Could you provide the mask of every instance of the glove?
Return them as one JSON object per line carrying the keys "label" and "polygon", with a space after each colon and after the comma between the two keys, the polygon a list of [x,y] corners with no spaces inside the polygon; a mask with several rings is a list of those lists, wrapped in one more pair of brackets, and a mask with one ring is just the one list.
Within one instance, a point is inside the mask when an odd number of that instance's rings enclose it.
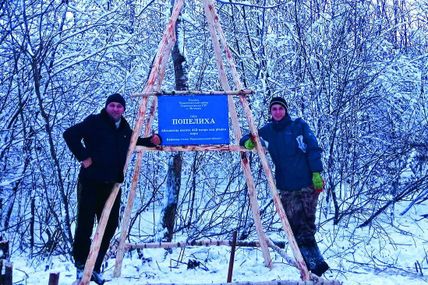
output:
{"label": "glove", "polygon": [[249,139],[245,141],[244,146],[246,149],[250,150],[254,149],[255,145],[255,144],[252,139],[253,138],[249,138]]}
{"label": "glove", "polygon": [[160,145],[162,141],[161,137],[157,134],[153,134],[150,138],[150,142],[154,145],[156,146]]}
{"label": "glove", "polygon": [[319,172],[315,172],[312,174],[312,178],[313,186],[314,188],[317,193],[321,193],[323,191],[324,183],[324,182]]}

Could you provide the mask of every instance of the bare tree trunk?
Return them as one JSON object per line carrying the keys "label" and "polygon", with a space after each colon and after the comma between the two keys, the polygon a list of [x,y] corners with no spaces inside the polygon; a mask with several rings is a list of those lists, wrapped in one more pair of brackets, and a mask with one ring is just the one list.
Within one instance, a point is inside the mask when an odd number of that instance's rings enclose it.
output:
{"label": "bare tree trunk", "polygon": [[30,246],[31,254],[33,254],[34,244],[34,238],[35,234],[34,230],[35,226],[35,200],[33,197],[31,200],[31,208],[30,225]]}
{"label": "bare tree trunk", "polygon": [[[41,86],[41,67],[43,63],[43,59],[40,59],[33,57],[32,66],[33,70],[34,90],[38,101],[39,109],[41,115],[45,123],[45,130],[48,137],[48,141],[50,154],[54,164],[56,173],[57,174],[59,191],[64,205],[64,217],[65,225],[63,225],[59,216],[52,212],[57,221],[58,225],[62,230],[62,235],[64,240],[68,245],[68,247],[71,246],[72,239],[72,235],[70,225],[71,225],[69,213],[69,203],[68,198],[66,194],[64,185],[64,181],[58,156],[54,141],[53,127],[52,127],[49,116],[45,109],[42,97]],[[49,83],[49,79],[45,85],[45,89]],[[39,52],[42,53],[42,50]]]}
{"label": "bare tree trunk", "polygon": [[198,155],[196,152],[195,154],[191,169],[192,173],[192,178],[190,192],[191,190],[190,200],[190,204],[188,216],[188,220],[186,217],[187,222],[185,222],[185,227],[190,228],[191,224],[192,224],[194,209],[195,198],[196,190],[196,173],[197,165]]}
{"label": "bare tree trunk", "polygon": [[126,4],[129,8],[128,12],[129,14],[129,26],[128,30],[130,34],[134,33],[134,28],[136,17],[136,11],[135,13],[136,7],[135,2],[131,0],[127,0],[126,3]]}
{"label": "bare tree trunk", "polygon": [[[181,184],[182,154],[181,152],[176,152],[171,155],[171,160],[169,164],[167,182],[167,202],[163,211],[162,224],[163,228],[166,230],[163,239],[167,241],[171,241],[173,237],[176,213]],[[175,89],[181,91],[188,90],[187,80],[188,81],[186,70],[184,66],[185,58],[180,52],[179,45],[180,38],[178,34],[178,28],[180,24],[180,18],[178,18],[175,28],[176,36],[177,39],[172,50],[172,57],[174,66],[175,78]],[[175,0],[171,0],[172,8]]]}
{"label": "bare tree trunk", "polygon": [[167,241],[172,241],[174,230],[176,212],[178,201],[178,197],[180,189],[181,183],[182,157],[181,151],[173,155],[169,165],[167,183],[167,204],[164,210],[164,214],[162,224],[166,231],[164,235],[163,239]]}

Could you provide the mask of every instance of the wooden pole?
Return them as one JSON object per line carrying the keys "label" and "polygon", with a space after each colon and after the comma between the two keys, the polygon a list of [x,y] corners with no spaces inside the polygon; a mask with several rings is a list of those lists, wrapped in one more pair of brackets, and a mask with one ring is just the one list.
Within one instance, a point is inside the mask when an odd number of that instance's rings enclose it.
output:
{"label": "wooden pole", "polygon": [[[136,194],[136,191],[135,191],[138,179],[138,175],[140,170],[141,162],[143,156],[143,152],[139,152],[137,156],[135,167],[132,180],[131,185],[130,191],[128,195],[128,199],[123,218],[121,226],[121,232],[120,239],[116,255],[115,268],[113,274],[114,277],[120,277],[121,273],[121,269],[125,251],[125,241],[128,234],[131,213]],[[148,99],[147,97],[142,99],[142,105],[145,110],[147,103]]]}
{"label": "wooden pole", "polygon": [[[234,241],[224,240],[201,240],[197,241],[185,242],[187,241],[179,242],[165,242],[143,243],[128,243],[124,245],[128,249],[138,249],[173,248],[197,246],[232,246]],[[284,241],[273,241],[268,238],[268,246],[278,253],[284,260],[288,265],[298,268],[294,258],[286,254],[286,253],[283,249],[286,244]],[[236,241],[236,246],[243,247],[260,247],[260,241]]]}
{"label": "wooden pole", "polygon": [[[79,285],[85,285],[89,283],[101,243],[111,210],[120,188],[120,183],[116,183],[104,207],[91,247],[85,266],[83,277]],[[160,44],[161,48],[159,50],[154,62],[157,63],[152,70],[148,80],[147,85],[143,93],[147,93],[152,92],[153,87],[158,79],[158,72],[155,68],[159,67],[164,59],[165,49],[166,46],[170,45],[170,37],[168,37],[168,32],[165,32],[162,40]],[[141,131],[145,115],[145,107],[141,102],[135,127],[132,135],[124,168],[124,174],[125,174],[131,157],[136,145],[137,140]],[[183,5],[183,0],[177,0],[175,4],[171,18],[166,30],[173,28]]]}
{"label": "wooden pole", "polygon": [[[135,243],[127,243],[125,247],[134,249],[137,248],[143,249],[150,248],[152,249],[157,248],[175,248],[179,247],[200,246],[232,246],[234,241],[224,240],[202,240],[198,241],[185,242],[187,241],[179,242],[165,242],[143,243],[139,244]],[[236,246],[243,247],[260,247],[260,241],[236,241]],[[274,246],[280,248],[284,248],[286,243],[282,241],[280,242],[273,242],[269,240],[269,246],[273,247]]]}
{"label": "wooden pole", "polygon": [[260,158],[261,163],[267,177],[268,183],[270,187],[273,198],[274,204],[281,221],[284,230],[287,236],[289,242],[298,267],[300,271],[302,280],[310,280],[310,275],[308,270],[296,241],[283,207],[277,190],[275,184],[265,153],[259,138],[257,129],[254,125],[254,120],[248,103],[245,97],[239,96],[244,109],[247,118],[251,133],[256,142],[256,149]]}
{"label": "wooden pole", "polygon": [[[267,267],[271,267],[272,263],[267,243],[267,239],[262,226],[255,186],[252,176],[246,153],[242,151],[241,156],[241,165],[246,178],[250,205],[255,223],[256,231],[258,235],[265,264]],[[215,32],[213,14],[209,11],[215,9],[213,4],[208,0],[204,0],[204,9],[207,20],[215,54],[217,66],[219,74],[219,81],[224,91],[231,91],[227,78],[223,63],[219,42],[216,31]],[[242,136],[238,123],[238,118],[232,98],[229,95],[228,100],[229,112],[231,117],[232,127],[236,140],[239,140]]]}
{"label": "wooden pole", "polygon": [[210,6],[209,6],[213,21],[215,29],[216,29],[226,57],[227,62],[228,62],[231,69],[232,77],[237,90],[243,90],[243,86],[236,68],[236,64],[233,57],[224,35],[224,33],[220,23],[219,17],[217,13],[214,4],[213,0],[209,0]]}
{"label": "wooden pole", "polygon": [[101,243],[112,207],[117,196],[121,184],[116,182],[105,204],[94,236],[86,262],[82,279],[78,285],[87,285],[90,281],[94,266],[97,258]]}
{"label": "wooden pole", "polygon": [[[121,234],[116,260],[115,269],[113,275],[115,277],[120,277],[125,248],[125,241],[129,228],[131,212],[136,194],[136,190],[142,162],[143,151],[143,147],[139,146],[136,163],[134,170],[131,186],[128,198],[127,206],[125,211]],[[158,72],[158,77],[153,86],[152,89],[159,90],[164,76],[166,64],[165,63],[157,62],[152,70]],[[152,100],[152,104],[150,108],[149,117],[144,134],[145,137],[149,136],[154,118],[154,114],[157,106],[157,96]],[[165,41],[166,45],[166,50],[163,45],[159,50],[162,52],[163,56],[158,58],[166,62],[168,59],[175,41],[175,35],[169,35],[174,41]],[[143,97],[143,102],[147,101],[147,97]],[[157,90],[151,93],[159,92]],[[154,148],[145,148],[149,150]]]}
{"label": "wooden pole", "polygon": [[243,147],[236,145],[184,145],[182,146],[160,146],[154,147],[136,146],[135,150],[136,152],[149,151],[165,151],[169,152],[178,151],[216,151],[239,152],[248,152],[252,151]]}
{"label": "wooden pole", "polygon": [[297,265],[295,261],[292,257],[287,255],[285,251],[281,247],[282,244],[277,244],[279,243],[274,242],[269,239],[268,242],[269,247],[273,249],[275,251],[284,259],[286,263],[297,268]]}
{"label": "wooden pole", "polygon": [[[275,280],[271,281],[261,281],[257,282],[253,281],[247,281],[228,283],[205,283],[207,284],[201,283],[181,283],[178,285],[232,285],[230,284],[237,285],[341,285],[343,284],[339,281],[335,280],[330,280],[308,281],[303,281],[283,280]],[[179,284],[171,283],[156,283],[156,285],[177,285]]]}
{"label": "wooden pole", "polygon": [[187,91],[180,91],[162,92],[140,93],[133,94],[133,96],[138,97],[159,96],[165,95],[172,96],[176,95],[177,96],[181,96],[190,95],[188,96],[197,95],[225,95],[229,96],[244,95],[248,95],[253,93],[255,92],[251,90],[219,91],[195,91],[189,90]]}
{"label": "wooden pole", "polygon": [[[290,243],[293,254],[296,259],[296,262],[301,274],[302,280],[309,280],[310,276],[305,262],[304,261],[296,242],[284,210],[278,194],[274,180],[263,149],[260,143],[257,128],[255,128],[254,120],[246,98],[243,96],[239,96],[245,112],[252,136],[256,138],[256,149],[258,153],[264,170],[266,174],[273,198],[274,203],[282,224],[284,230]],[[211,0],[210,0],[212,9],[210,11],[214,20],[215,26],[218,31],[219,37],[224,49],[225,54],[231,69],[232,76],[237,87],[237,89],[242,89],[241,83],[232,54],[227,44],[220,24],[219,23],[219,18],[215,10],[214,5]]]}
{"label": "wooden pole", "polygon": [[234,261],[235,255],[236,246],[237,236],[237,231],[234,231],[232,240],[232,244],[230,257],[228,270],[227,283],[231,283],[233,274]]}
{"label": "wooden pole", "polygon": [[[176,40],[175,35],[175,25],[183,5],[183,0],[176,0],[174,8],[170,20],[164,32],[163,37],[159,45],[157,54],[146,86],[142,94],[151,94],[155,89],[155,92],[159,92],[165,73],[165,68],[173,47]],[[125,248],[125,242],[129,226],[131,212],[135,198],[139,172],[140,172],[143,152],[139,152],[137,156],[136,166],[134,170],[132,183],[121,229],[121,236],[116,257],[115,267],[113,275],[115,277],[120,277]],[[144,121],[146,111],[147,97],[143,97],[140,106],[140,110],[138,114],[136,126],[133,135],[137,138]],[[145,136],[149,135],[157,104],[157,96],[152,101],[149,118],[149,121],[145,130]],[[128,161],[131,154],[130,152],[134,150],[136,145],[136,140],[131,139],[130,151],[128,154]]]}

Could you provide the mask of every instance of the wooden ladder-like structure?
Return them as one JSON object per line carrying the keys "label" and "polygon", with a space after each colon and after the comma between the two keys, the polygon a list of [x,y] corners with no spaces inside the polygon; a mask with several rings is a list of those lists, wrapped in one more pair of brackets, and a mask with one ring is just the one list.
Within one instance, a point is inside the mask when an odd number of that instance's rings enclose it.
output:
{"label": "wooden ladder-like structure", "polygon": [[[231,52],[228,46],[212,0],[202,0],[207,21],[213,45],[219,75],[219,79],[223,92],[212,92],[207,94],[219,93],[228,95],[228,107],[234,136],[237,142],[242,136],[238,122],[238,118],[232,96],[238,96],[246,116],[251,133],[256,143],[256,150],[258,154],[268,181],[276,210],[280,218],[283,229],[286,234],[295,259],[295,264],[299,270],[303,281],[310,280],[310,275],[294,237],[283,207],[264,151],[261,145],[257,129],[246,97],[252,91],[244,90]],[[162,37],[148,80],[147,84],[142,93],[135,127],[131,139],[124,170],[126,172],[132,155],[136,150],[136,143],[145,119],[149,97],[153,99],[151,104],[147,122],[144,132],[144,136],[149,136],[157,104],[157,96],[160,92],[165,73],[167,63],[176,40],[175,25],[185,0],[176,0],[171,17]],[[255,186],[248,159],[247,150],[239,146],[203,146],[161,147],[156,150],[172,151],[214,150],[231,151],[238,151],[241,155],[241,163],[246,179],[250,204],[263,257],[265,266],[271,267],[272,263],[268,246],[272,246],[273,242],[268,239],[262,227]],[[130,247],[125,243],[130,223],[130,216],[136,194],[136,190],[143,154],[148,149],[139,147],[135,164],[132,181],[124,216],[122,221],[119,247],[117,252],[114,273],[114,277],[120,277],[124,252]],[[86,263],[83,277],[79,285],[88,285],[92,273],[111,210],[120,188],[121,184],[116,183],[106,203],[97,227]],[[232,90],[228,81],[223,60],[224,53],[232,75],[236,91]],[[186,95],[192,92],[185,92]]]}

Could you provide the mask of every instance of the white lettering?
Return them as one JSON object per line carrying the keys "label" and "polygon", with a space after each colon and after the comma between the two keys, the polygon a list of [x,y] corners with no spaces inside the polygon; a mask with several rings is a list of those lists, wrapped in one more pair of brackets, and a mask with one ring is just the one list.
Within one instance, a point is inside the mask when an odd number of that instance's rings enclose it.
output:
{"label": "white lettering", "polygon": [[172,119],[172,125],[185,125],[202,124],[216,124],[215,119],[213,118],[185,118],[181,119]]}

